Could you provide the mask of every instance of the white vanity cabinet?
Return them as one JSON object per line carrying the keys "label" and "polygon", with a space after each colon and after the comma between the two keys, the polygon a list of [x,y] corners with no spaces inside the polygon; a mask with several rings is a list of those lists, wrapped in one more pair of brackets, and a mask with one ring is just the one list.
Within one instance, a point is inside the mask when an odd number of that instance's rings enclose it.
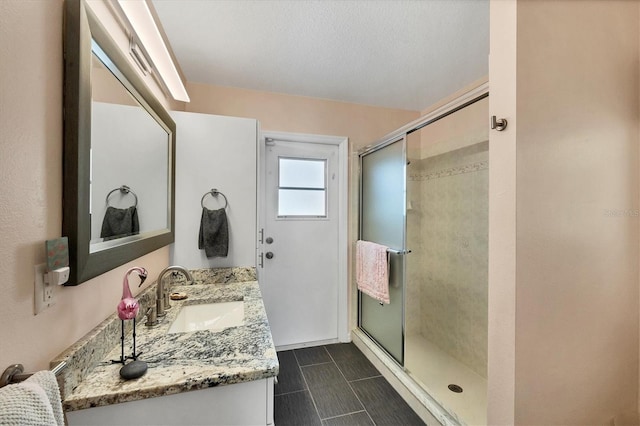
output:
{"label": "white vanity cabinet", "polygon": [[69,425],[273,425],[274,377],[263,379],[158,397],[74,411],[66,412]]}

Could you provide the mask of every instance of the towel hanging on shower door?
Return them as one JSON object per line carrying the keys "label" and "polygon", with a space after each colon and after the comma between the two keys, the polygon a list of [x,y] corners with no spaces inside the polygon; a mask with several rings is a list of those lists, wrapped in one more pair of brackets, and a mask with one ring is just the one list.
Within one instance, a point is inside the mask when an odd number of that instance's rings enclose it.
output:
{"label": "towel hanging on shower door", "polygon": [[388,247],[368,241],[358,240],[356,243],[356,282],[359,290],[379,301],[388,304],[390,303],[389,290],[389,258]]}

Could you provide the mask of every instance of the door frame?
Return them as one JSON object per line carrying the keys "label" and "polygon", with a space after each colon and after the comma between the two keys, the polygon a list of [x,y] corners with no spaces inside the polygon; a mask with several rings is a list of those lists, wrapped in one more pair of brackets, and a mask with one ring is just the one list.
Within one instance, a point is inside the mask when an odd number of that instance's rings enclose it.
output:
{"label": "door frame", "polygon": [[256,268],[260,280],[261,268],[260,255],[262,242],[264,237],[263,231],[266,220],[265,202],[266,188],[266,180],[263,175],[266,168],[266,141],[270,139],[291,142],[332,145],[338,146],[338,161],[337,168],[339,176],[338,183],[338,320],[337,334],[339,342],[350,342],[348,292],[348,184],[349,180],[348,171],[348,137],[260,130],[258,140],[258,165],[257,181],[258,193],[258,223],[256,241]]}

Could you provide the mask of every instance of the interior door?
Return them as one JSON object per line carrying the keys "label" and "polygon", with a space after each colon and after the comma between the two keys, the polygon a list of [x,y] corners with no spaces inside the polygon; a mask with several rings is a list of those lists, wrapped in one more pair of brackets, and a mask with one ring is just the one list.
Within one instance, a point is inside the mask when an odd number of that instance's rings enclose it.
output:
{"label": "interior door", "polygon": [[402,365],[404,360],[404,333],[403,322],[405,257],[406,181],[406,143],[404,137],[384,147],[361,156],[361,195],[360,218],[360,239],[384,245],[391,249],[389,282],[390,304],[384,304],[359,291],[360,314],[359,326]]}
{"label": "interior door", "polygon": [[338,249],[338,162],[339,148],[335,145],[271,140],[266,142],[264,170],[264,226],[260,251],[260,285],[275,345],[280,348],[291,347],[338,340],[338,278],[339,272]]}

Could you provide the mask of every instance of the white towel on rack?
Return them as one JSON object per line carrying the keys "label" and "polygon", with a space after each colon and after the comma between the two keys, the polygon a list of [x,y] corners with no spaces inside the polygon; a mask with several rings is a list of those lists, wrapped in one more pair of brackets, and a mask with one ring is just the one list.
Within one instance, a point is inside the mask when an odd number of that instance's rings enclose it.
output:
{"label": "white towel on rack", "polygon": [[388,304],[390,303],[389,288],[389,260],[388,247],[368,241],[358,240],[356,243],[356,281],[358,289],[381,302]]}
{"label": "white towel on rack", "polygon": [[9,385],[0,389],[0,425],[12,426],[51,425],[64,426],[64,417],[59,388],[54,374],[50,371],[41,371],[34,374],[22,383]]}

